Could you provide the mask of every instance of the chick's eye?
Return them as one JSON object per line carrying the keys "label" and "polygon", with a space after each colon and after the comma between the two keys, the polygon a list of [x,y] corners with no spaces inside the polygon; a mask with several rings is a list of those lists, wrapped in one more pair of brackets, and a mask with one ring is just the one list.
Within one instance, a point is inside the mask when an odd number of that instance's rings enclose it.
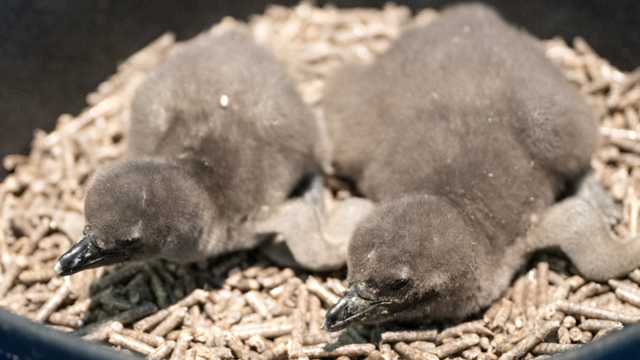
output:
{"label": "chick's eye", "polygon": [[394,279],[389,285],[389,289],[396,291],[405,288],[408,283],[409,283],[409,279]]}
{"label": "chick's eye", "polygon": [[133,246],[139,243],[140,239],[136,237],[137,238],[122,239],[119,241],[122,245],[127,246]]}

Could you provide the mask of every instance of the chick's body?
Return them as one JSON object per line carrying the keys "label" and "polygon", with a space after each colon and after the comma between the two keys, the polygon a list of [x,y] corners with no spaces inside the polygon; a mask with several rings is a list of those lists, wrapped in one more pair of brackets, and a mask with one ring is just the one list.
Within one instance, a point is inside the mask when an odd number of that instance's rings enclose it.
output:
{"label": "chick's body", "polygon": [[[436,22],[426,27],[408,30],[370,66],[351,66],[341,71],[327,87],[325,103],[327,124],[333,143],[333,160],[338,174],[355,180],[362,192],[380,203],[379,208],[358,226],[349,246],[349,277],[354,291],[364,298],[388,301],[386,315],[352,314],[352,318],[367,322],[425,316],[436,318],[460,318],[488,305],[506,288],[516,268],[523,264],[526,250],[515,241],[527,232],[531,216],[542,212],[554,203],[568,180],[576,177],[587,167],[597,139],[597,124],[588,107],[578,92],[545,57],[540,44],[528,35],[508,25],[493,11],[481,5],[465,5],[444,11]],[[385,286],[398,289],[393,294],[384,292]],[[399,290],[408,282],[415,290]],[[350,317],[347,312],[337,317]]]}
{"label": "chick's body", "polygon": [[137,90],[132,106],[127,160],[110,165],[98,172],[88,189],[85,201],[86,237],[59,260],[55,270],[62,274],[69,274],[88,268],[123,261],[148,259],[158,257],[181,262],[189,262],[256,245],[253,223],[260,209],[282,203],[305,177],[319,172],[320,160],[315,119],[298,94],[283,65],[240,29],[221,33],[206,34],[177,47],[171,57],[152,71]]}

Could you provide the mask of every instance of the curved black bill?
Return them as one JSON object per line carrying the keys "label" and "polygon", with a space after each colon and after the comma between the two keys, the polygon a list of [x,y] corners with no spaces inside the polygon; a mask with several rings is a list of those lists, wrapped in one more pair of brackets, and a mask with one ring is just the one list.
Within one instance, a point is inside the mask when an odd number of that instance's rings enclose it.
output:
{"label": "curved black bill", "polygon": [[54,271],[60,276],[68,276],[83,270],[117,263],[126,260],[126,253],[118,251],[106,251],[98,247],[91,241],[89,237],[85,236],[84,238],[75,244],[66,252],[61,256],[54,267]]}
{"label": "curved black bill", "polygon": [[379,308],[391,303],[387,301],[378,301],[361,298],[357,293],[354,288],[350,288],[337,303],[328,310],[322,326],[326,330],[332,332],[341,330],[353,323],[358,323],[365,322],[372,317],[380,317],[386,310]]}

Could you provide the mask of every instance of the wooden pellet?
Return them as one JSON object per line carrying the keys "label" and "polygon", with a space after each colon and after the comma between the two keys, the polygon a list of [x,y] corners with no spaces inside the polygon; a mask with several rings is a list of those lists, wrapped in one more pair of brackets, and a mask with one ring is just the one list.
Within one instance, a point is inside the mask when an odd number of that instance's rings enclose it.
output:
{"label": "wooden pellet", "polygon": [[185,326],[187,326],[195,329],[199,327],[202,320],[203,320],[202,317],[201,313],[200,308],[198,305],[194,305],[189,308],[188,313],[184,321]]}
{"label": "wooden pellet", "polygon": [[271,346],[266,338],[260,335],[254,335],[244,342],[246,343],[245,344],[255,349],[258,353],[262,353],[267,350]]}
{"label": "wooden pellet", "polygon": [[243,277],[243,273],[237,273],[230,276],[226,279],[225,283],[230,286],[244,292],[252,290],[258,290],[260,287],[260,283],[256,279],[248,278]]}
{"label": "wooden pellet", "polygon": [[321,312],[322,308],[321,300],[317,296],[309,295],[309,305],[308,309],[309,313],[309,333],[317,333],[321,331],[322,320],[323,321]]}
{"label": "wooden pellet", "polygon": [[[629,303],[637,307],[640,307],[640,295],[620,287],[615,290],[615,295],[621,300]],[[640,317],[636,317],[633,321],[637,321]]]}
{"label": "wooden pellet", "polygon": [[558,329],[557,333],[558,337],[558,342],[561,344],[570,344],[571,340],[569,332],[569,328],[564,326],[560,326]]}
{"label": "wooden pellet", "polygon": [[242,297],[235,297],[231,299],[230,298],[230,302],[221,317],[222,318],[218,325],[224,329],[228,329],[232,325],[237,323],[241,320],[242,316],[242,310],[246,304],[246,300]]}
{"label": "wooden pellet", "polygon": [[440,360],[437,356],[433,354],[411,346],[403,342],[398,342],[393,346],[396,351],[404,358],[408,360]]}
{"label": "wooden pellet", "polygon": [[162,280],[163,283],[169,287],[173,287],[174,284],[176,284],[176,280],[167,269],[161,261],[153,263],[153,268],[157,274]]}
{"label": "wooden pellet", "polygon": [[67,298],[71,293],[69,276],[64,279],[64,284],[60,286],[51,299],[45,303],[34,318],[33,320],[37,322],[41,322],[46,321],[51,314],[60,307],[60,306]]}
{"label": "wooden pellet", "polygon": [[[349,326],[347,329],[346,333],[349,338],[355,343],[367,343],[370,341],[360,332],[364,331],[364,330],[360,324],[356,324],[358,325]],[[368,335],[368,330],[367,333]]]}
{"label": "wooden pellet", "polygon": [[136,304],[140,301],[141,297],[140,293],[139,288],[144,286],[144,287],[148,286],[145,283],[149,273],[143,272],[137,274],[124,286],[127,291],[128,295],[128,299],[131,304]]}
{"label": "wooden pellet", "polygon": [[248,359],[250,355],[249,351],[245,348],[243,343],[237,337],[230,333],[225,333],[226,346],[230,348],[237,358],[242,359]]}
{"label": "wooden pellet", "polygon": [[30,284],[42,282],[47,282],[56,275],[52,268],[46,268],[44,269],[30,270],[22,271],[18,276],[18,280],[24,283]]}
{"label": "wooden pellet", "polygon": [[554,354],[565,351],[569,350],[574,349],[581,345],[575,344],[567,344],[545,343],[540,343],[531,349],[531,353],[536,355],[549,354]]}
{"label": "wooden pellet", "polygon": [[461,354],[464,359],[471,360],[478,358],[482,353],[482,349],[477,346],[475,346],[468,349],[464,350]]}
{"label": "wooden pellet", "polygon": [[364,359],[367,360],[385,360],[385,359],[380,351],[374,350]]}
{"label": "wooden pellet", "polygon": [[173,351],[176,345],[175,341],[170,340],[163,343],[153,352],[147,357],[150,359],[159,360],[167,358]]}
{"label": "wooden pellet", "polygon": [[558,286],[556,288],[552,295],[552,300],[556,301],[557,300],[566,300],[570,292],[570,288],[571,288],[570,284],[566,281],[564,281]]}
{"label": "wooden pellet", "polygon": [[250,291],[245,294],[245,298],[248,304],[259,314],[265,319],[267,320],[272,318],[272,314],[269,311],[260,293],[256,291]]}
{"label": "wooden pellet", "polygon": [[140,331],[145,331],[158,324],[177,309],[183,307],[190,307],[197,303],[203,303],[208,298],[208,294],[205,290],[197,289],[186,297],[169,307],[156,312],[152,315],[142,319],[134,324],[133,328]]}
{"label": "wooden pellet", "polygon": [[121,311],[128,310],[133,306],[129,302],[121,298],[116,297],[112,292],[100,297],[100,302],[105,310],[110,311],[115,311],[113,310]]}
{"label": "wooden pellet", "polygon": [[595,319],[586,319],[577,327],[584,331],[598,331],[604,329],[618,328],[622,328],[623,324],[618,321],[605,320]]}
{"label": "wooden pellet", "polygon": [[437,334],[435,341],[439,343],[448,338],[461,336],[467,333],[473,333],[477,334],[481,336],[494,336],[493,332],[488,329],[483,325],[485,324],[484,320],[477,320],[473,321],[464,323],[445,329],[441,333]]}
{"label": "wooden pellet", "polygon": [[65,313],[72,315],[80,315],[85,313],[87,312],[89,308],[91,303],[91,299],[86,299],[82,300],[79,300],[75,303],[65,309]]}
{"label": "wooden pellet", "polygon": [[464,334],[464,335],[452,341],[439,346],[429,351],[436,355],[440,358],[443,359],[449,356],[460,352],[467,349],[472,346],[478,345],[480,340],[479,336],[476,334]]}
{"label": "wooden pellet", "polygon": [[[530,312],[534,312],[537,307],[538,299],[538,292],[537,269],[534,269],[529,270],[526,276],[527,280],[527,295],[524,300],[524,304],[526,309]],[[529,315],[526,317],[531,318]],[[528,310],[531,308],[532,310]]]}
{"label": "wooden pellet", "polygon": [[123,328],[120,332],[120,334],[144,343],[150,345],[148,346],[157,347],[161,345],[166,340],[162,337],[131,329]]}
{"label": "wooden pellet", "polygon": [[380,347],[380,352],[382,355],[383,359],[394,360],[398,360],[401,358],[399,354],[395,351],[393,350],[389,344],[381,344]]}
{"label": "wooden pellet", "polygon": [[95,283],[91,284],[90,289],[90,293],[96,293],[101,291],[109,287],[120,283],[128,280],[133,277],[146,267],[143,263],[130,263],[122,266],[108,274],[102,277]]}
{"label": "wooden pellet", "polygon": [[205,345],[209,347],[225,347],[226,342],[223,330],[216,326],[217,325],[212,325],[209,330],[205,341]]}
{"label": "wooden pellet", "polygon": [[489,339],[486,337],[481,337],[479,342],[479,346],[485,351],[487,351],[491,348],[491,344]]}
{"label": "wooden pellet", "polygon": [[577,327],[572,327],[574,328],[569,329],[569,336],[572,342],[578,342],[582,340],[582,330]]}
{"label": "wooden pellet", "polygon": [[432,342],[422,341],[415,341],[408,344],[411,346],[418,349],[423,350],[428,352],[429,351],[435,348],[436,348],[436,344]]}
{"label": "wooden pellet", "polygon": [[565,316],[563,320],[562,321],[561,326],[568,328],[571,328],[576,326],[577,322],[576,318],[572,316]]}
{"label": "wooden pellet", "polygon": [[547,296],[549,279],[549,265],[546,261],[542,261],[537,264],[537,294],[538,292],[537,307],[542,308],[546,306],[548,302]]}
{"label": "wooden pellet", "polygon": [[483,320],[487,325],[491,323],[502,306],[503,305],[501,301],[500,302],[496,302],[492,304],[483,315]]}
{"label": "wooden pellet", "polygon": [[153,331],[151,331],[151,335],[158,336],[164,336],[177,327],[182,323],[188,311],[186,307],[181,307],[176,309],[170,314],[161,322],[159,323]]}
{"label": "wooden pellet", "polygon": [[193,338],[187,331],[182,331],[179,336],[170,358],[170,360],[180,360],[184,357],[189,346],[190,342]]}
{"label": "wooden pellet", "polygon": [[339,301],[340,297],[325,288],[319,280],[312,276],[309,276],[306,281],[306,285],[309,292],[317,296],[324,302],[329,306],[333,306]]}
{"label": "wooden pellet", "polygon": [[179,337],[183,330],[181,329],[178,329],[171,331],[166,335],[165,336],[165,340],[172,340],[177,341]]}
{"label": "wooden pellet", "polygon": [[583,331],[582,333],[582,337],[580,341],[580,343],[585,343],[590,342],[593,338],[593,334],[589,331]]}
{"label": "wooden pellet", "polygon": [[233,353],[232,353],[231,349],[224,347],[211,347],[208,351],[208,356],[212,359],[225,359],[227,360],[234,359]]}
{"label": "wooden pellet", "polygon": [[611,279],[607,283],[614,289],[616,289],[620,288],[626,291],[638,294],[640,294],[640,289],[636,283],[626,281],[622,281],[615,279]]}
{"label": "wooden pellet", "polygon": [[85,327],[78,330],[79,335],[85,335],[97,330],[101,327],[106,325],[112,322],[118,322],[126,325],[134,321],[157,311],[158,309],[155,304],[151,303],[144,303],[129,310],[125,311],[121,313],[105,319],[96,323],[91,324]]}
{"label": "wooden pellet", "polygon": [[428,329],[430,330],[418,330],[396,331],[390,332],[392,331],[385,332],[381,334],[381,342],[384,343],[406,342],[423,341],[435,342],[437,334],[437,330]]}
{"label": "wooden pellet", "polygon": [[92,331],[83,337],[83,339],[93,341],[106,341],[112,332],[120,332],[123,328],[122,323],[115,321],[109,321],[96,328]]}
{"label": "wooden pellet", "polygon": [[285,335],[291,334],[294,326],[292,323],[274,324],[258,324],[258,326],[241,328],[242,327],[232,327],[231,331],[234,335],[243,340],[251,337],[256,335],[260,335],[269,338],[273,338]]}
{"label": "wooden pellet", "polygon": [[340,296],[342,296],[347,290],[347,289],[340,280],[339,280],[335,278],[328,278],[326,282],[326,286],[334,293]]}
{"label": "wooden pellet", "polygon": [[282,284],[291,278],[295,276],[295,273],[290,268],[286,268],[279,272],[270,276],[260,279],[259,280],[260,284],[266,289],[271,289]]}
{"label": "wooden pellet", "polygon": [[603,285],[596,283],[592,282],[580,287],[573,295],[569,296],[568,301],[575,302],[580,302],[588,298],[610,291],[610,286]]}
{"label": "wooden pellet", "polygon": [[271,349],[266,351],[259,356],[257,360],[273,360],[280,357],[286,353],[287,349],[285,344],[278,344]]}
{"label": "wooden pellet", "polygon": [[48,318],[48,322],[52,324],[66,326],[66,327],[75,328],[73,329],[83,326],[84,322],[78,315],[73,315],[66,312],[53,312]]}
{"label": "wooden pellet", "polygon": [[132,338],[122,335],[118,333],[113,332],[109,335],[108,342],[114,345],[118,345],[130,350],[132,350],[145,355],[149,355],[154,353],[155,349],[147,344]]}
{"label": "wooden pellet", "polygon": [[309,293],[306,286],[302,285],[297,291],[297,306],[292,315],[292,320],[293,326],[290,339],[287,345],[287,351],[290,358],[299,358],[309,355],[303,354],[303,339],[307,331],[306,322],[306,317]]}
{"label": "wooden pellet", "polygon": [[585,279],[577,275],[573,275],[566,280],[566,284],[568,285],[570,290],[574,291],[576,290],[585,284]]}
{"label": "wooden pellet", "polygon": [[583,305],[600,308],[611,308],[611,306],[615,306],[622,303],[616,296],[614,292],[609,292],[596,296],[586,300],[581,303]]}
{"label": "wooden pellet", "polygon": [[159,275],[152,271],[150,273],[150,286],[153,293],[155,297],[156,302],[159,308],[166,308],[169,303],[168,294],[162,281]]}
{"label": "wooden pellet", "polygon": [[535,346],[544,341],[548,334],[558,329],[560,325],[560,321],[549,321],[539,326],[535,327],[533,334],[520,341],[517,345],[510,350],[500,356],[499,360],[506,360],[517,359],[523,356],[528,352]]}
{"label": "wooden pellet", "polygon": [[561,311],[568,313],[586,316],[589,317],[607,320],[619,321],[623,323],[628,323],[637,321],[639,318],[634,316],[626,315],[621,313],[589,307],[574,303],[560,300],[559,299],[556,303],[557,308]]}
{"label": "wooden pellet", "polygon": [[187,350],[185,356],[182,358],[185,360],[196,360],[197,353],[196,349],[192,348]]}
{"label": "wooden pellet", "polygon": [[304,355],[310,358],[319,358],[330,357],[347,356],[349,357],[366,356],[376,349],[375,345],[371,344],[348,344],[337,347],[333,346],[315,345],[317,346],[306,346],[301,349]]}
{"label": "wooden pellet", "polygon": [[512,309],[513,303],[507,299],[503,299],[500,303],[498,310],[489,327],[493,331],[500,331],[504,330],[504,327],[508,319]]}
{"label": "wooden pellet", "polygon": [[326,343],[332,343],[336,341],[341,335],[345,331],[330,333],[323,331],[321,332],[308,334],[304,336],[303,345],[316,345]]}
{"label": "wooden pellet", "polygon": [[[281,290],[276,294],[272,294],[270,291],[270,294],[278,299],[278,301],[288,306],[294,307],[295,303],[291,299],[293,294],[300,285],[301,284],[301,280],[297,278],[292,278],[283,283]],[[272,293],[274,289],[273,288]]]}

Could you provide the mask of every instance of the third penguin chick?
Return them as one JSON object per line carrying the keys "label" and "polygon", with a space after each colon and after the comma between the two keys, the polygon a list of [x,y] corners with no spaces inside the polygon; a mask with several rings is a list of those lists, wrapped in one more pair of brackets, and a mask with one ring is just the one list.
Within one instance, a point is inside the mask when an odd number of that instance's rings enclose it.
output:
{"label": "third penguin chick", "polygon": [[55,270],[61,275],[69,275],[84,269],[126,261],[141,260],[159,257],[180,262],[191,262],[228,251],[256,246],[252,221],[262,206],[272,206],[283,202],[303,178],[320,172],[315,120],[297,92],[284,67],[266,50],[255,44],[246,33],[234,30],[219,34],[207,34],[182,46],[177,53],[155,69],[138,89],[132,107],[128,160],[99,170],[87,192],[85,202],[86,236],[59,259]]}
{"label": "third penguin chick", "polygon": [[[351,67],[337,74],[327,88],[325,102],[326,119],[334,147],[335,166],[340,175],[355,179],[363,193],[381,204],[358,225],[349,245],[348,264],[349,291],[326,315],[324,327],[333,332],[354,323],[369,323],[425,317],[460,319],[484,308],[500,296],[532,250],[558,245],[588,278],[600,279],[621,274],[640,264],[640,247],[604,246],[612,239],[597,209],[578,197],[554,204],[569,182],[583,175],[597,142],[597,122],[579,92],[549,63],[535,39],[505,23],[495,12],[481,5],[461,5],[445,11],[428,27],[408,30],[369,67]],[[600,259],[594,247],[604,247],[609,258]]]}

